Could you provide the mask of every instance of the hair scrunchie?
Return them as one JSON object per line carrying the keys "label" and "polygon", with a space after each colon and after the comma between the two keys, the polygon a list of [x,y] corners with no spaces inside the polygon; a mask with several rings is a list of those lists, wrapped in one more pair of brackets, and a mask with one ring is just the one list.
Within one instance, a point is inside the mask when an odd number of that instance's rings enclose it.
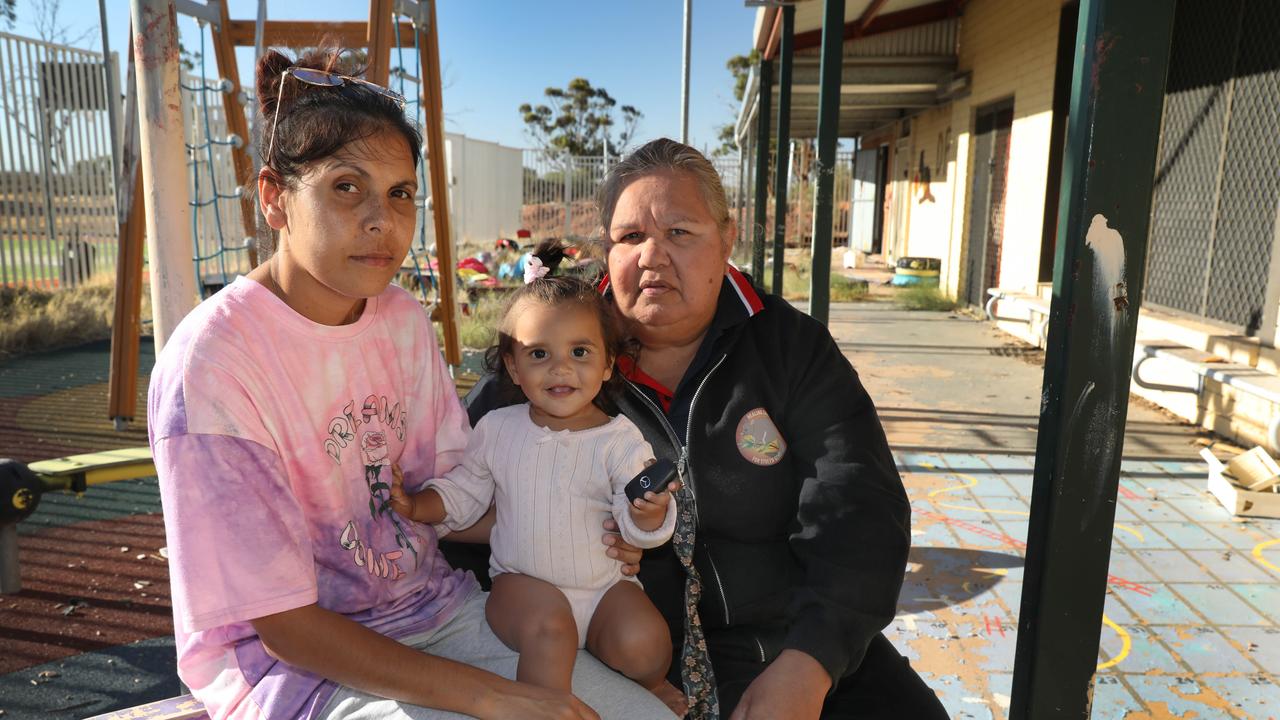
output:
{"label": "hair scrunchie", "polygon": [[550,268],[544,264],[539,257],[531,255],[525,262],[524,273],[524,281],[526,285],[536,280],[545,277],[550,272]]}

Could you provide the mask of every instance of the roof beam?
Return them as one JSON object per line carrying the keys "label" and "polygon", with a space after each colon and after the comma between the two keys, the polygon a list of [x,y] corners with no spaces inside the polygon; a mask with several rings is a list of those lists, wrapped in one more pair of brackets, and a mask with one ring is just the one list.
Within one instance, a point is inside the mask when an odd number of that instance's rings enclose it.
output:
{"label": "roof beam", "polygon": [[[927,65],[905,65],[901,66],[887,64],[875,66],[856,66],[845,63],[842,75],[843,85],[854,83],[866,85],[899,85],[903,84],[918,85],[935,85],[949,76],[954,72],[954,61],[945,64]],[[793,72],[792,87],[811,86],[816,87],[820,80],[820,72],[817,66],[796,67]]]}
{"label": "roof beam", "polygon": [[[845,41],[939,21],[958,16],[959,12],[953,0],[942,0],[933,3],[873,17],[862,31],[858,33],[858,21],[847,23],[844,28],[843,37]],[[795,50],[801,50],[819,46],[821,42],[821,28],[795,35]]]}
{"label": "roof beam", "polygon": [[[937,104],[936,92],[927,93],[882,94],[859,97],[842,97],[839,107],[841,114],[847,110],[900,108],[909,109],[932,107]],[[793,99],[792,108],[798,110],[808,110],[816,112],[819,105],[815,95],[807,95],[802,99],[798,97]]]}
{"label": "roof beam", "polygon": [[[924,93],[934,94],[937,90],[937,82],[929,82],[925,83],[845,83],[840,86],[842,96],[855,95],[881,94]],[[792,92],[798,94],[818,94],[820,86],[816,84],[794,84],[790,87]],[[775,89],[772,93],[776,96],[779,90]]]}
{"label": "roof beam", "polygon": [[887,2],[887,0],[872,0],[872,1],[855,23],[854,37],[861,37],[865,32],[880,11]]}
{"label": "roof beam", "polygon": [[[275,21],[269,20],[264,23],[264,44],[297,48],[314,46],[324,38],[332,38],[343,48],[362,48],[368,45],[368,23],[364,21]],[[229,20],[226,24],[226,35],[235,46],[254,46],[255,21],[243,20]],[[400,26],[400,35],[402,46],[413,47],[415,31],[412,23],[401,21]],[[393,31],[390,40],[393,45],[395,36]]]}

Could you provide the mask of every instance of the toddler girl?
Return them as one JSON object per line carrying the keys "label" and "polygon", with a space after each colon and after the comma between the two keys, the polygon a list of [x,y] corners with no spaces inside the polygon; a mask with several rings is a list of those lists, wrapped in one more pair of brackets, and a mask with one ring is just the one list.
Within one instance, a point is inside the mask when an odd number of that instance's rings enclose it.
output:
{"label": "toddler girl", "polygon": [[676,521],[671,492],[649,493],[629,504],[623,490],[628,481],[653,460],[653,451],[636,426],[624,416],[611,417],[601,408],[622,341],[607,304],[589,284],[579,278],[550,275],[565,255],[563,245],[543,242],[526,264],[525,285],[512,295],[487,360],[501,385],[527,402],[487,413],[475,427],[462,463],[415,494],[405,492],[405,479],[395,471],[391,505],[400,515],[455,531],[473,525],[496,501],[496,524],[491,534],[493,588],[485,612],[495,635],[520,654],[517,679],[552,688],[568,690],[576,651],[583,646],[608,665],[655,692],[662,686],[671,658],[671,642],[666,624],[634,578],[622,576],[620,563],[606,555],[597,530],[609,512],[613,514],[626,541],[644,549],[669,541]]}

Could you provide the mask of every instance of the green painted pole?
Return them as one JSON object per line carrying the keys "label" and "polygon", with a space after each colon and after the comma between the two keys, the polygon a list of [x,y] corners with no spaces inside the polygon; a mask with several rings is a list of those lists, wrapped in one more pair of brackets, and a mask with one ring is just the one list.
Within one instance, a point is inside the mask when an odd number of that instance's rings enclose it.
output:
{"label": "green painted pole", "polygon": [[1175,1],[1082,0],[1079,17],[1054,279],[1024,577],[1010,711],[1011,720],[1089,718],[1102,622],[1136,330],[1146,258],[1151,200]]}
{"label": "green painted pole", "polygon": [[824,16],[822,30],[816,171],[817,177],[812,230],[812,261],[810,295],[810,314],[825,325],[829,320],[830,272],[833,232],[833,200],[835,161],[838,131],[842,65],[842,52],[845,0],[824,0]]}
{"label": "green painted pole", "polygon": [[779,103],[777,115],[777,147],[775,155],[775,214],[773,242],[772,293],[779,296],[783,294],[783,285],[786,238],[786,220],[788,205],[788,171],[789,167],[791,94],[794,38],[794,6],[788,5],[780,10],[783,14],[779,52]]}
{"label": "green painted pole", "polygon": [[756,154],[754,188],[755,192],[751,273],[756,284],[763,285],[764,279],[764,243],[767,227],[768,168],[769,164],[772,62],[762,59],[757,67],[758,77],[758,105],[756,115]]}

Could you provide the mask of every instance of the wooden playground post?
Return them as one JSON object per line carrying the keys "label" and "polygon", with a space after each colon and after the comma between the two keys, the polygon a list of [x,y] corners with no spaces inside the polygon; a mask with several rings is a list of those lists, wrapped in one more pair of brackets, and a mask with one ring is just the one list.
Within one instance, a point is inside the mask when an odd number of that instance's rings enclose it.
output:
{"label": "wooden playground post", "polygon": [[140,317],[145,216],[143,207],[141,170],[139,162],[140,140],[137,109],[135,69],[131,27],[129,33],[128,69],[120,173],[114,180],[119,186],[117,267],[109,378],[108,415],[117,430],[123,430],[126,424],[133,419],[136,411],[137,375],[139,361]]}
{"label": "wooden playground post", "polygon": [[390,63],[390,50],[394,39],[392,23],[392,6],[390,0],[370,0],[370,12],[367,30],[368,65],[365,74],[366,79],[379,85],[388,86]]}
{"label": "wooden playground post", "polygon": [[244,108],[239,101],[242,91],[234,45],[230,42],[226,29],[230,23],[226,1],[217,3],[220,17],[219,23],[211,26],[211,34],[214,47],[216,68],[231,85],[222,95],[225,119],[228,130],[240,138],[241,144],[231,146],[231,151],[237,186],[240,193],[241,219],[251,267],[257,267],[259,261],[255,239],[257,235],[257,216],[251,185],[254,181],[253,174],[254,165],[249,155],[249,149],[253,144]]}
{"label": "wooden playground post", "polygon": [[437,276],[439,284],[439,318],[443,327],[445,343],[444,354],[447,364],[457,366],[462,362],[457,332],[454,265],[449,207],[447,157],[444,140],[441,83],[435,0],[419,0],[427,6],[427,28],[417,28],[423,35],[419,55],[421,70],[421,88],[428,151],[427,155],[439,272]]}

